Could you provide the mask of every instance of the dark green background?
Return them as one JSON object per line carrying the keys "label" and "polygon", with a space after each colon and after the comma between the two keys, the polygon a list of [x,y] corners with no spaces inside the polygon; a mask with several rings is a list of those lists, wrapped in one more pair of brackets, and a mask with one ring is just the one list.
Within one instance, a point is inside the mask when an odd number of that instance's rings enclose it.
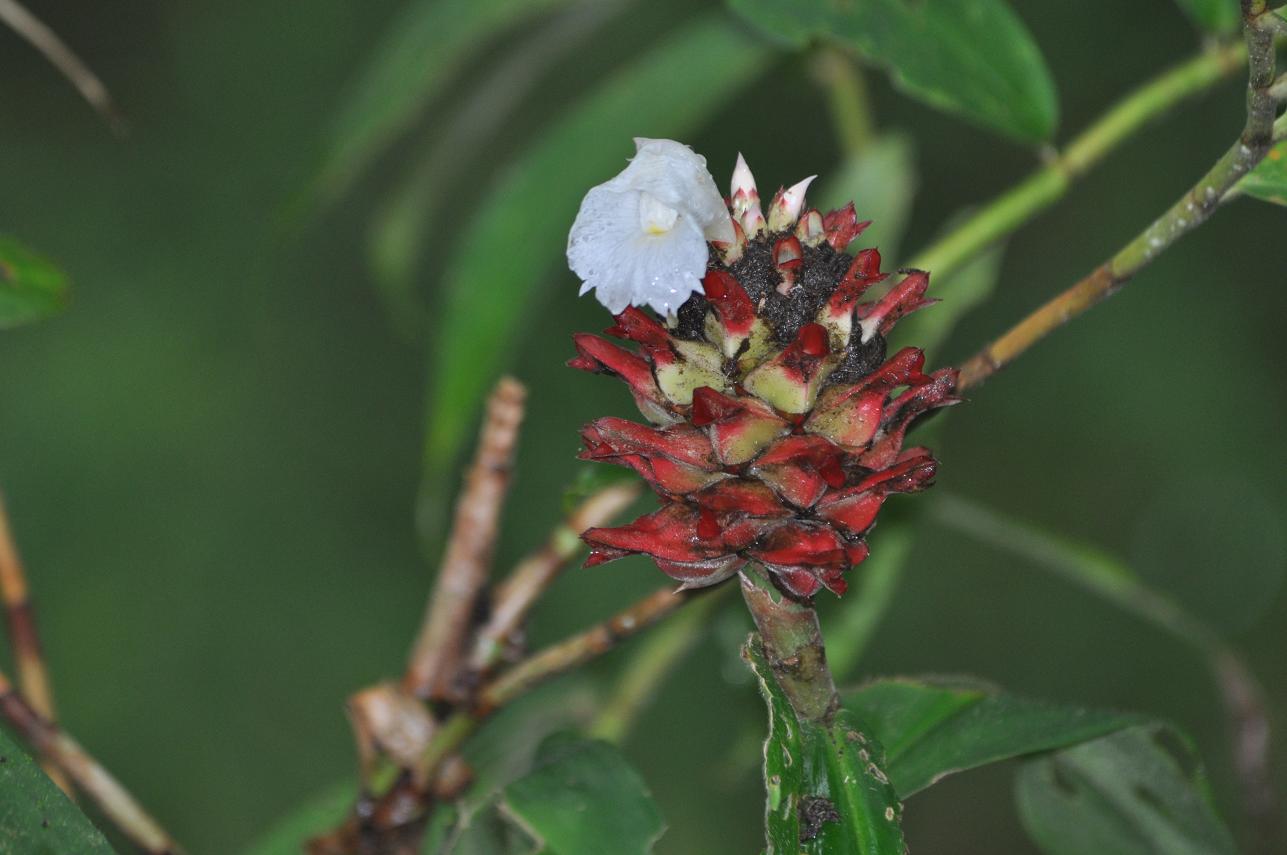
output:
{"label": "dark green background", "polygon": [[[56,259],[75,279],[72,310],[54,321],[0,335],[0,477],[32,578],[63,720],[196,853],[231,853],[292,805],[351,773],[355,763],[341,704],[348,691],[399,669],[430,579],[411,526],[421,428],[423,351],[395,336],[364,267],[362,239],[374,198],[399,176],[393,165],[320,219],[286,216],[321,152],[324,130],[398,4],[388,1],[31,3],[108,81],[133,126],[128,139],[114,139],[32,49],[0,30],[0,227]],[[1285,509],[1287,211],[1243,200],[1166,255],[1113,301],[1045,342],[952,413],[942,437],[939,488],[1131,557],[1140,571],[1228,630],[1268,688],[1274,724],[1287,731],[1286,601],[1278,590]],[[869,673],[970,671],[1027,694],[1151,712],[1172,718],[1196,735],[1231,823],[1240,828],[1219,701],[1199,659],[1162,634],[1014,559],[928,524],[920,529],[909,574],[864,666]],[[1229,83],[1140,135],[1011,242],[998,295],[958,329],[943,356],[957,360],[1096,264],[1186,187],[1233,139],[1242,117],[1241,81]],[[754,772],[730,762],[737,736],[761,719],[759,701],[733,656],[740,630],[733,621],[684,665],[627,746],[671,822],[661,853],[752,852],[760,836],[760,785]],[[629,399],[616,383],[563,369],[571,331],[602,328],[607,318],[564,271],[526,325],[513,365],[533,393],[499,560],[503,567],[544,536],[573,467],[578,425],[602,413],[629,415]],[[1196,49],[1200,37],[1169,2],[1025,3],[1015,5],[1042,45],[1060,88],[1064,140],[1127,89]],[[722,183],[739,149],[767,186],[834,169],[837,157],[823,104],[800,59],[785,58],[692,140]],[[1035,165],[1035,154],[908,101],[871,75],[879,122],[914,134],[923,175],[906,248],[923,244],[955,210],[1006,188]],[[953,779],[910,802],[905,827],[914,852],[1025,852],[1003,768]],[[586,75],[679,21],[688,4],[643,4],[525,107],[509,135],[460,168],[461,222],[501,156],[587,82]],[[568,575],[533,627],[538,641],[573,630],[661,581],[654,568],[638,560]],[[631,129],[604,128],[602,141],[628,154]],[[622,651],[593,671],[605,684],[629,654]],[[454,231],[425,237],[447,251]],[[1272,749],[1281,772],[1287,738]]]}

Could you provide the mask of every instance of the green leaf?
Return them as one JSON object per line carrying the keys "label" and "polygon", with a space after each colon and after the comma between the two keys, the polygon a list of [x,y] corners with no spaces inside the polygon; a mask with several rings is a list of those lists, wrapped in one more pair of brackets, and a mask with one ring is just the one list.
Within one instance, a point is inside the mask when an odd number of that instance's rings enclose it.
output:
{"label": "green leaf", "polygon": [[489,140],[503,134],[515,110],[543,84],[545,71],[585,43],[604,21],[621,9],[624,0],[596,0],[577,4],[535,29],[512,49],[505,52],[472,87],[469,98],[443,130],[435,128],[434,138],[404,180],[399,180],[373,220],[368,237],[368,254],[377,288],[397,329],[409,338],[423,333],[428,311],[419,292],[417,272],[425,258],[431,257],[432,236],[437,230],[440,218],[455,209],[446,195],[446,187]]}
{"label": "green leaf", "polygon": [[847,158],[826,182],[819,196],[818,208],[824,211],[841,207],[853,200],[860,219],[873,219],[872,225],[861,235],[861,246],[878,248],[884,259],[891,262],[897,259],[899,244],[908,221],[917,187],[914,147],[909,137],[897,133],[883,135],[864,147],[861,153]]}
{"label": "green leaf", "polygon": [[615,747],[603,741],[588,740],[567,734],[555,734],[539,747],[532,771],[507,786],[502,793],[501,813],[518,823],[530,836],[543,844],[543,855],[582,855],[586,853],[613,853],[617,855],[647,855],[666,827],[642,779]]}
{"label": "green leaf", "polygon": [[[443,284],[445,298],[430,362],[426,449],[426,469],[437,472],[454,458],[484,394],[503,363],[535,291],[564,252],[567,233],[583,194],[621,169],[631,152],[631,136],[684,137],[764,67],[770,54],[719,16],[697,20],[603,83],[537,140],[531,149],[501,175],[451,260]],[[561,276],[567,300],[576,292],[570,274]]]}
{"label": "green leaf", "polygon": [[352,184],[447,86],[475,51],[495,36],[571,0],[411,0],[394,20],[370,65],[354,85],[337,116],[317,180],[316,191],[329,200],[345,192]]}
{"label": "green leaf", "polygon": [[1171,730],[1153,724],[1130,729],[1035,759],[1023,766],[1016,780],[1016,796],[1022,821],[1032,838],[1047,855],[1082,855],[1091,851],[1119,855],[1231,855],[1237,851],[1231,836],[1205,797],[1205,777],[1189,752]]}
{"label": "green leaf", "polygon": [[67,304],[68,280],[64,274],[49,261],[27,249],[12,238],[0,234],[0,329],[10,328],[42,319],[61,311]]}
{"label": "green leaf", "polygon": [[895,83],[912,96],[938,108],[954,113],[1021,141],[1040,142],[1051,138],[1057,123],[1058,104],[1052,77],[1031,34],[1003,0],[939,0],[913,3],[906,0],[851,0],[842,4],[827,0],[728,0],[734,10],[773,39],[799,45],[814,37],[834,41],[856,51],[863,58],[886,69]]}
{"label": "green leaf", "polygon": [[845,706],[867,722],[874,736],[886,747],[887,773],[903,799],[954,773],[1005,759],[1066,746],[1143,722],[1135,715],[1060,706],[999,693],[979,682],[960,679],[953,682],[918,679],[888,679],[870,683],[842,697]]}
{"label": "green leaf", "polygon": [[356,797],[356,787],[351,781],[344,781],[333,785],[328,789],[312,797],[277,822],[244,851],[243,855],[300,855],[308,839],[340,825],[353,805]]}
{"label": "green leaf", "polygon": [[1241,23],[1239,5],[1233,0],[1175,0],[1178,4],[1191,19],[1202,29],[1209,32],[1223,34],[1230,33],[1238,29]]}
{"label": "green leaf", "polygon": [[50,855],[54,853],[76,853],[80,855],[112,855],[113,851],[103,835],[4,731],[0,729],[0,851],[13,855]]}
{"label": "green leaf", "polygon": [[1264,201],[1287,206],[1287,140],[1274,146],[1256,168],[1238,183],[1237,190]]}
{"label": "green leaf", "polygon": [[769,711],[769,732],[764,744],[766,855],[884,855],[906,851],[901,829],[901,803],[881,767],[883,762],[881,746],[848,710],[840,710],[827,728],[798,720],[771,673],[758,638],[753,636],[742,652],[755,675]]}

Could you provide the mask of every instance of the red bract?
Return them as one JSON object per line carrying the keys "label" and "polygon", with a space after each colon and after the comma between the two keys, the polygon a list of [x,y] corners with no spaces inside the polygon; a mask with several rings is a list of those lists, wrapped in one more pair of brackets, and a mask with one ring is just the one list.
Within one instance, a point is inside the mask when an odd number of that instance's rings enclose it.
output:
{"label": "red bract", "polygon": [[886,336],[900,318],[927,304],[928,273],[911,271],[877,298],[859,302],[884,279],[879,251],[864,248],[851,259],[839,257],[868,224],[858,220],[852,205],[824,215],[803,205],[804,182],[776,196],[766,224],[753,186],[736,186],[732,196],[735,241],[713,247],[701,294],[690,297],[676,316],[662,320],[634,307],[620,313],[608,334],[633,344],[631,351],[594,336],[577,335],[575,367],[622,377],[653,428],[616,418],[600,418],[583,429],[584,459],[627,465],[644,477],[661,499],[661,508],[625,526],[588,530],[591,566],[635,554],[646,555],[684,587],[703,587],[729,578],[750,560],[761,563],[789,596],[806,599],[824,588],[841,595],[846,589],[845,573],[868,556],[866,539],[889,495],[921,491],[932,484],[938,465],[928,449],[903,447],[905,433],[921,415],[957,402],[955,370],[924,373],[925,354],[908,346],[879,364]]}

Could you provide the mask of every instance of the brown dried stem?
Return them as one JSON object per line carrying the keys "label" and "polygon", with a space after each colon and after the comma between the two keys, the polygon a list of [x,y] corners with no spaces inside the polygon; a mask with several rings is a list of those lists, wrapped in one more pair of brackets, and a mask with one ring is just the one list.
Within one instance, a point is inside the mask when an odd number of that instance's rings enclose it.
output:
{"label": "brown dried stem", "polygon": [[478,632],[467,666],[467,673],[480,676],[488,674],[500,664],[507,649],[511,647],[532,607],[582,548],[581,534],[589,528],[607,524],[639,496],[642,488],[636,483],[609,486],[593,494],[579,505],[557,526],[543,546],[522,560],[495,593],[488,621]]}
{"label": "brown dried stem", "polygon": [[6,675],[0,672],[0,715],[46,759],[57,765],[91,798],[107,818],[144,852],[150,855],[181,855],[182,850],[169,834],[146,812],[121,784],[68,734],[36,712],[29,703],[19,696]]}
{"label": "brown dried stem", "polygon": [[[49,675],[38,633],[34,607],[30,598],[25,572],[12,532],[3,495],[0,493],[0,596],[3,600],[6,613],[8,633],[18,674],[19,691],[22,697],[38,715],[50,722],[56,721],[55,707]],[[45,762],[45,771],[65,793],[72,797],[74,792],[68,779],[57,768]]]}
{"label": "brown dried stem", "polygon": [[1246,122],[1241,136],[1197,184],[1159,218],[1112,257],[1079,282],[1029,315],[1012,329],[980,351],[961,367],[960,388],[977,386],[1051,332],[1119,291],[1130,279],[1183,236],[1208,220],[1234,186],[1263,159],[1272,145],[1277,101],[1271,91],[1275,76],[1274,26],[1269,20],[1274,13],[1265,11],[1263,0],[1255,0],[1244,5],[1244,24],[1249,66]]}
{"label": "brown dried stem", "polygon": [[445,721],[429,744],[422,759],[421,773],[432,774],[448,759],[488,716],[545,681],[585,663],[613,649],[620,641],[652,626],[703,592],[677,591],[669,586],[658,590],[632,604],[612,617],[576,635],[541,650],[482,688],[473,709],[459,711]]}
{"label": "brown dried stem", "polygon": [[653,625],[679,608],[696,596],[700,596],[700,592],[677,591],[670,586],[659,589],[594,627],[539,651],[482,688],[478,694],[474,712],[478,715],[485,715],[515,699],[546,679],[574,668],[613,649],[620,641]]}
{"label": "brown dried stem", "polygon": [[126,125],[105,85],[94,73],[50,28],[15,0],[0,0],[0,19],[40,52],[78,91],[83,98],[107,123],[117,135],[125,133]]}
{"label": "brown dried stem", "polygon": [[460,700],[462,696],[457,678],[478,596],[486,582],[497,533],[500,511],[509,484],[513,457],[524,409],[525,388],[518,381],[507,377],[500,380],[488,401],[479,447],[457,505],[454,522],[432,597],[427,605],[422,628],[412,650],[403,682],[406,692],[421,698]]}

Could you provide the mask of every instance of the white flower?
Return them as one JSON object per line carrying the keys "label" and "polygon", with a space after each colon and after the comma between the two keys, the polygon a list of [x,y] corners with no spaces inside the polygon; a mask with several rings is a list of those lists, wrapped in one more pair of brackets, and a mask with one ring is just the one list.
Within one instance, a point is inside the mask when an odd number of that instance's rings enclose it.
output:
{"label": "white flower", "polygon": [[587,192],[569,235],[567,254],[570,268],[583,280],[582,295],[594,288],[597,299],[615,315],[631,305],[647,305],[663,316],[673,314],[692,293],[700,291],[707,264],[707,241],[730,242],[734,239],[732,220],[703,158],[684,145],[670,140],[635,138],[637,153],[621,174]]}

